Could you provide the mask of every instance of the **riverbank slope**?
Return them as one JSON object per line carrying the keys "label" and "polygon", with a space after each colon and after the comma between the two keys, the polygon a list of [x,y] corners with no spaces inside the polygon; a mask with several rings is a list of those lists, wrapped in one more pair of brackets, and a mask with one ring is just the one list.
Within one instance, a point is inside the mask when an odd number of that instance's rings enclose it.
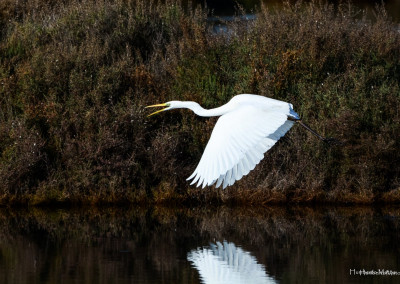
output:
{"label": "riverbank slope", "polygon": [[[158,4],[152,1],[93,0],[43,1],[34,2],[3,1],[0,6],[0,199],[2,204],[26,203],[33,204],[61,202],[94,203],[136,202],[140,203],[187,202],[277,203],[296,202],[349,203],[400,202],[400,196],[400,36],[397,25],[388,19],[383,9],[378,9],[374,20],[363,19],[353,6],[345,5],[335,7],[325,4],[294,4],[275,11],[261,8],[253,21],[242,18],[226,23],[225,32],[215,32],[202,9],[184,9],[176,0]],[[295,127],[265,155],[264,160],[247,176],[228,189],[198,189],[190,186],[185,180],[196,167],[213,128],[216,119],[199,118],[189,111],[176,111],[148,118],[144,106],[174,100],[195,100],[208,109],[224,104],[233,96],[240,93],[254,93],[290,102],[303,119],[321,134],[339,139],[343,144],[339,146],[327,146],[299,127]]]}

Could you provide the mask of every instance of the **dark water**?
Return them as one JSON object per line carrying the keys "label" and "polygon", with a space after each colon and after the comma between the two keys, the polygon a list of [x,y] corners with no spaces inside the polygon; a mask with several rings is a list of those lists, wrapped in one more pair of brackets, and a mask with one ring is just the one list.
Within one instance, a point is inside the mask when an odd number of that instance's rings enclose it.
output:
{"label": "dark water", "polygon": [[[196,0],[191,3],[205,6],[204,5],[205,2],[207,7],[213,15],[220,16],[231,16],[238,13],[238,3],[245,13],[251,13],[260,6],[261,1],[266,7],[273,9],[279,9],[284,4],[285,0],[213,0]],[[376,6],[383,4],[389,16],[394,20],[398,22],[400,21],[400,0],[350,0],[350,2],[354,4],[355,8],[359,10],[366,10],[370,17],[373,17],[373,12]],[[335,5],[336,6],[341,2],[347,3],[346,1],[334,0],[327,0],[327,2]],[[304,4],[312,1],[310,0],[303,0]],[[296,2],[296,0],[291,0],[288,2],[292,3]]]}
{"label": "dark water", "polygon": [[180,208],[170,209],[158,207],[153,208],[93,208],[54,210],[32,209],[0,209],[0,283],[244,283],[399,283],[400,276],[382,276],[351,275],[361,270],[370,271],[389,270],[400,273],[400,208],[289,208],[283,207],[261,208]]}

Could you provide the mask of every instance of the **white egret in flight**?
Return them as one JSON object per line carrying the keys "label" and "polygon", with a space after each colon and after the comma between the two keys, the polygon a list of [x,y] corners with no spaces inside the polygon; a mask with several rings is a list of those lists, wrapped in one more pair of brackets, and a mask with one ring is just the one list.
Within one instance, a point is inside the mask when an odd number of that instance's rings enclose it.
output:
{"label": "white egret in flight", "polygon": [[213,130],[210,138],[199,163],[194,172],[187,180],[193,179],[192,184],[197,182],[197,186],[210,186],[216,183],[216,188],[223,184],[223,188],[232,185],[250,172],[263,158],[265,153],[297,122],[320,139],[326,142],[333,142],[332,138],[324,138],[302,122],[299,116],[293,109],[292,104],[258,95],[242,94],[234,96],[227,104],[213,109],[204,109],[198,103],[191,101],[172,101],[161,104],[152,105],[147,107],[166,107],[149,115],[153,115],[163,111],[180,108],[186,108],[192,110],[195,114],[205,117],[220,116]]}

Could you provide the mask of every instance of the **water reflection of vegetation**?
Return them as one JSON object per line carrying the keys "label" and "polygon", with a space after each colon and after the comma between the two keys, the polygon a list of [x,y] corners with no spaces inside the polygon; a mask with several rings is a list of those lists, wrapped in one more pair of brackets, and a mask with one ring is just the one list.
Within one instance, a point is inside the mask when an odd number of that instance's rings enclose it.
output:
{"label": "water reflection of vegetation", "polygon": [[[153,274],[165,271],[166,275],[177,274],[177,257],[180,248],[172,245],[174,232],[171,228],[175,218],[167,218],[168,225],[165,218],[153,213],[149,210],[122,210],[114,209],[98,210],[94,209],[82,210],[63,210],[51,211],[35,209],[30,211],[18,212],[1,211],[1,247],[0,280],[10,274],[22,278],[14,283],[54,282],[58,279],[86,279],[87,283],[114,283],[122,283],[134,275],[136,280],[140,283],[151,283],[155,279]],[[180,283],[190,283],[194,275],[188,271],[187,277],[183,277]],[[37,277],[34,282],[28,281],[32,275]],[[132,264],[132,267],[126,267],[125,264]],[[4,283],[12,283],[7,281],[0,281]],[[18,271],[18,275],[11,272]],[[182,230],[181,235],[186,234]],[[150,266],[147,261],[151,262]]]}
{"label": "water reflection of vegetation", "polygon": [[251,252],[261,264],[265,266],[268,274],[279,280],[290,282],[294,279],[309,279],[313,277],[335,283],[349,279],[349,268],[380,269],[398,269],[400,218],[400,208],[287,208],[283,207],[265,208],[184,208],[172,209],[156,207],[151,209],[140,208],[120,209],[115,208],[48,211],[40,209],[11,211],[2,209],[0,213],[0,278],[4,284],[14,276],[25,283],[33,272],[38,281],[48,280],[52,282],[59,277],[83,278],[93,281],[101,279],[108,283],[116,283],[116,279],[128,276],[140,277],[144,281],[149,281],[161,276],[182,283],[197,282],[197,274],[181,261],[190,250],[217,240],[228,240]]}

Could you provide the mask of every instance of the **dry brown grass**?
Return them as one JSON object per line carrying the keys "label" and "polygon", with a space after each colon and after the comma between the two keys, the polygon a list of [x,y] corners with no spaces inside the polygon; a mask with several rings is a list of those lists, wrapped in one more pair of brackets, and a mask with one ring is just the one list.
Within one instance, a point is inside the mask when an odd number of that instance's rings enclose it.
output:
{"label": "dry brown grass", "polygon": [[[400,69],[400,36],[394,24],[378,9],[376,19],[371,21],[357,17],[351,6],[339,5],[337,9],[330,5],[313,2],[288,4],[278,11],[270,11],[262,6],[255,21],[236,20],[227,24],[228,33],[214,33],[210,28],[203,9],[185,9],[176,1],[167,1],[163,4],[151,1],[94,0],[38,1],[3,1],[0,5],[0,95],[0,178],[3,203],[16,200],[38,203],[54,200],[70,202],[184,202],[230,202],[234,203],[329,202],[362,203],[398,201],[396,192],[399,187],[400,109],[399,87]],[[302,118],[324,135],[335,137],[343,142],[342,147],[327,147],[296,126],[271,150],[253,172],[228,190],[191,188],[185,181],[198,162],[216,120],[198,118],[188,111],[177,111],[147,120],[143,106],[170,100],[195,100],[207,108],[222,105],[237,93],[256,93],[291,102]]]}

